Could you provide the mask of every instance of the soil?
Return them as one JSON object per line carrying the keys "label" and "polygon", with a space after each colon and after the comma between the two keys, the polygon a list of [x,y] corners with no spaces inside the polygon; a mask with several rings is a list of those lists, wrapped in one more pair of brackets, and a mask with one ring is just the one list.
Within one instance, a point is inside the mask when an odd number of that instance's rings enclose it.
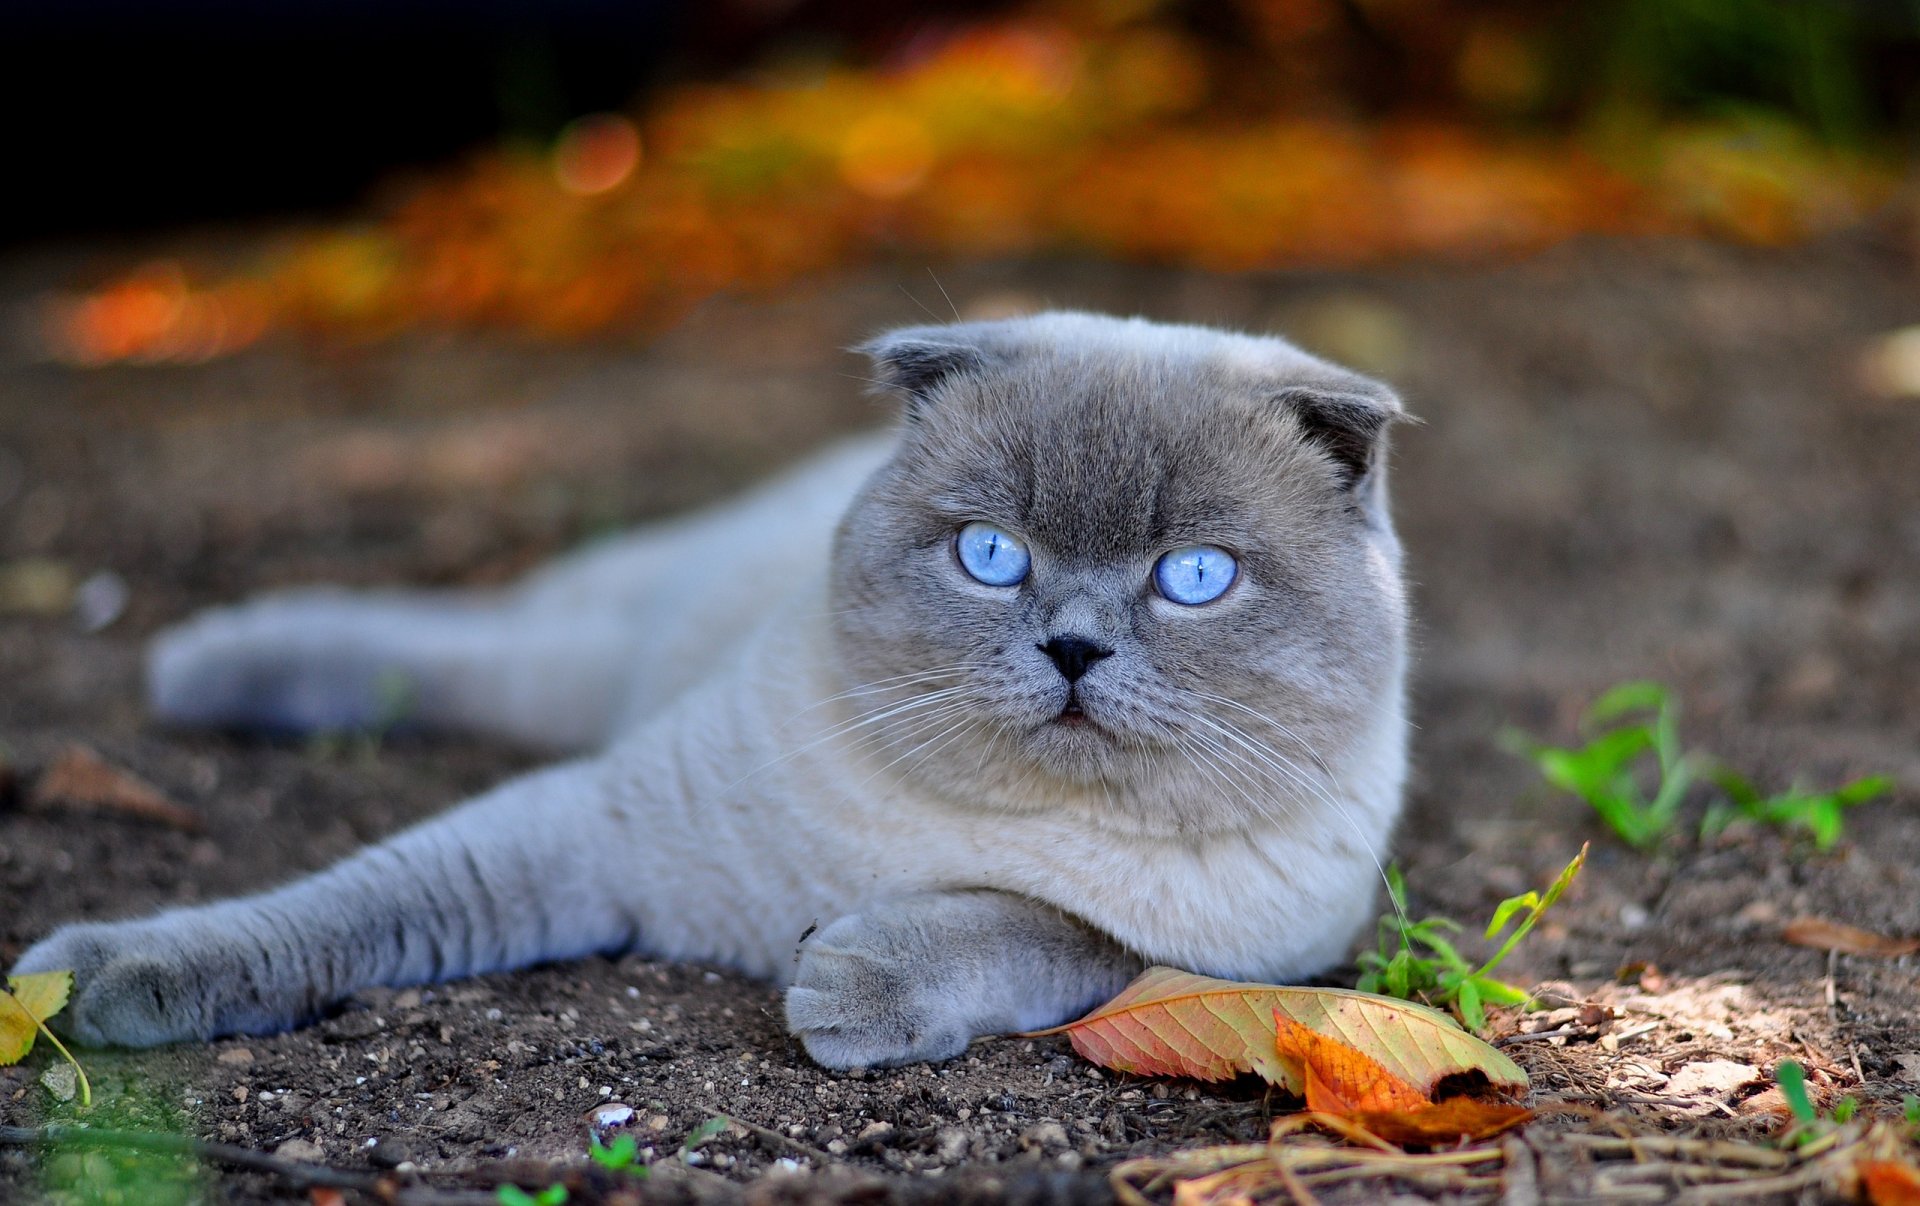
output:
{"label": "soil", "polygon": [[[1832,955],[1783,942],[1784,922],[1811,913],[1890,935],[1920,935],[1920,403],[1879,399],[1856,382],[1866,342],[1920,316],[1913,266],[1864,239],[1766,255],[1688,243],[1586,243],[1515,264],[1237,277],[1059,261],[943,268],[940,284],[968,314],[1045,302],[1288,331],[1392,375],[1424,422],[1398,438],[1395,495],[1419,606],[1416,774],[1396,848],[1419,909],[1482,920],[1502,897],[1542,884],[1587,840],[1588,869],[1509,968],[1566,1008],[1544,1016],[1559,1036],[1511,1043],[1544,1114],[1504,1166],[1549,1200],[1600,1194],[1610,1167],[1564,1137],[1577,1132],[1763,1138],[1779,1130],[1778,1061],[1801,1060],[1823,1102],[1850,1095],[1879,1111],[1920,1090],[1920,989],[1913,960]],[[846,344],[948,305],[921,266],[848,276],[775,298],[715,300],[665,336],[559,349],[500,339],[419,337],[364,347],[277,342],[218,364],[80,370],[37,361],[17,340],[0,363],[0,732],[21,786],[79,741],[205,819],[198,831],[113,810],[43,805],[23,785],[0,809],[0,964],[63,920],[129,915],[255,889],[315,868],[537,761],[528,754],[459,738],[271,742],[158,729],[142,717],[139,658],[147,636],[203,606],[290,584],[500,581],[598,531],[716,497],[834,434],[879,418]],[[389,1184],[454,1200],[510,1176],[532,1187],[570,1175],[577,1202],[603,1198],[614,1182],[581,1176],[590,1109],[621,1102],[654,1173],[648,1199],[1103,1200],[1114,1163],[1197,1145],[1254,1140],[1292,1103],[1254,1083],[1151,1082],[1096,1070],[1059,1038],[986,1040],[952,1063],[843,1075],[814,1067],[783,1031],[775,992],[722,969],[603,958],[356,998],[302,1031],[145,1052],[82,1051],[99,1105],[84,1115],[43,1086],[50,1051],[0,1071],[0,1121],[156,1128],[342,1168],[398,1169]],[[1610,683],[1661,679],[1685,701],[1684,738],[1772,786],[1889,773],[1908,787],[1853,812],[1834,850],[1753,826],[1634,853],[1499,743],[1508,727],[1570,741],[1580,709]],[[0,1199],[307,1201],[284,1177],[211,1163],[0,1148]],[[65,251],[0,261],[0,298],[10,310],[114,255]],[[114,574],[127,602],[98,632],[22,580]],[[1364,1201],[1441,1189],[1378,1179],[1336,1191]],[[720,1114],[737,1121],[681,1159],[690,1132]]]}

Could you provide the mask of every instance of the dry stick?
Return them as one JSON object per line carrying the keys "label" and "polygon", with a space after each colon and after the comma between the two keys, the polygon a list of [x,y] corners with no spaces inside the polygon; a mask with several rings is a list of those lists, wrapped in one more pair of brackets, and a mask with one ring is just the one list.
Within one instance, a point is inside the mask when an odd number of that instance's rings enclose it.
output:
{"label": "dry stick", "polygon": [[338,1188],[368,1193],[397,1206],[493,1206],[498,1200],[493,1193],[464,1193],[398,1185],[390,1175],[361,1170],[343,1169],[292,1160],[229,1144],[203,1141],[175,1134],[64,1126],[28,1127],[0,1126],[0,1146],[35,1147],[72,1147],[112,1150],[128,1150],[186,1157],[270,1175],[295,1189]]}
{"label": "dry stick", "polygon": [[1520,1043],[1547,1040],[1554,1038],[1579,1035],[1586,1036],[1591,1029],[1577,1025],[1566,1025],[1558,1028],[1540,1032],[1522,1033],[1505,1036],[1494,1040],[1492,1045],[1501,1048]]}
{"label": "dry stick", "polygon": [[1627,1138],[1571,1132],[1554,1137],[1549,1141],[1591,1149],[1595,1155],[1629,1155],[1639,1158],[1644,1154],[1687,1157],[1720,1163],[1741,1164],[1775,1171],[1793,1163],[1793,1158],[1786,1153],[1767,1148],[1718,1140],[1698,1140],[1656,1135]]}
{"label": "dry stick", "polygon": [[817,1161],[820,1167],[824,1168],[836,1163],[835,1159],[830,1153],[799,1141],[776,1130],[762,1126],[740,1118],[736,1115],[719,1109],[707,1103],[695,1103],[703,1111],[726,1120],[765,1140],[785,1146],[804,1154]]}

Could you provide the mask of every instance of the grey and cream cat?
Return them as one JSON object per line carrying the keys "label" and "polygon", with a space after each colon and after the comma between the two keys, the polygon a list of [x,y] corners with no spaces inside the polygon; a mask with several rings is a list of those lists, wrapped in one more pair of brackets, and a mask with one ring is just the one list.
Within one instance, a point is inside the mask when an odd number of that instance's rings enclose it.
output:
{"label": "grey and cream cat", "polygon": [[581,552],[498,594],[283,593],[198,617],[158,638],[149,661],[153,707],[168,722],[299,731],[369,723],[393,675],[405,676],[416,721],[594,753],[521,777],[311,877],[250,897],[132,920],[70,924],[27,951],[16,971],[75,968],[78,984],[66,1025],[81,1040],[134,1046],[288,1027],[363,986],[414,983],[607,951],[712,961],[785,982],[787,1021],[816,1060],[838,1067],[954,1056],[976,1035],[1058,1023],[1113,993],[1149,961],[1235,978],[1285,982],[1338,962],[1371,911],[1379,857],[1399,810],[1405,767],[1405,600],[1387,503],[1385,431],[1401,410],[1387,389],[1274,339],[1070,312],[894,332],[863,348],[905,410],[896,432],[838,447],[743,499]]}

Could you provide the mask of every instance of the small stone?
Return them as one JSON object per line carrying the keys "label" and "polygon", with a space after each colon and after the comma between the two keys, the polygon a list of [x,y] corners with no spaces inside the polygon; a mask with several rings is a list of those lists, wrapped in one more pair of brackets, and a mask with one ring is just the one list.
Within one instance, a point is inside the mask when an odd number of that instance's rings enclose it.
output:
{"label": "small stone", "polygon": [[[283,1142],[274,1149],[274,1155],[283,1159],[307,1162],[319,1162],[324,1158],[324,1151],[315,1143],[307,1139],[295,1138]],[[377,1146],[377,1140],[369,1139],[368,1146]]]}
{"label": "small stone", "polygon": [[634,1119],[637,1113],[632,1106],[618,1101],[606,1101],[590,1109],[585,1116],[588,1123],[595,1131],[603,1131],[628,1126]]}
{"label": "small stone", "polygon": [[848,1149],[848,1144],[842,1139],[837,1138],[828,1142],[825,1149],[830,1153],[836,1155],[843,1155]]}
{"label": "small stone", "polygon": [[1066,1149],[1069,1145],[1069,1138],[1063,1126],[1056,1122],[1044,1122],[1028,1128],[1020,1134],[1018,1146],[1023,1150],[1057,1151]]}
{"label": "small stone", "polygon": [[63,1062],[53,1064],[44,1070],[39,1079],[43,1087],[61,1102],[68,1102],[74,1099],[78,1088],[77,1076],[72,1065]]}
{"label": "small stone", "polygon": [[953,1164],[963,1159],[967,1153],[970,1140],[968,1134],[959,1127],[943,1127],[936,1132],[934,1147],[934,1155],[942,1164]]}
{"label": "small stone", "polygon": [[1901,1070],[1899,1079],[1910,1085],[1920,1085],[1920,1053],[1900,1053],[1892,1057]]}
{"label": "small stone", "polygon": [[1763,1079],[1759,1069],[1753,1066],[1732,1061],[1715,1059],[1686,1065],[1672,1073],[1665,1090],[1667,1094],[1682,1097],[1708,1095],[1718,1099],[1735,1090]]}
{"label": "small stone", "polygon": [[233,1088],[231,1094],[235,1101],[242,1103],[246,1102],[250,1093],[249,1087],[245,1085],[238,1085]]}
{"label": "small stone", "polygon": [[[867,1124],[856,1136],[856,1143],[867,1144],[883,1145],[892,1135],[895,1128],[891,1123],[883,1121],[874,1121]],[[790,1134],[797,1135],[804,1132],[804,1126],[797,1124],[794,1128],[790,1128]]]}
{"label": "small stone", "polygon": [[222,1051],[216,1058],[216,1062],[225,1065],[244,1066],[253,1064],[255,1060],[255,1054],[248,1047],[235,1047]]}
{"label": "small stone", "polygon": [[669,1116],[663,1113],[656,1113],[649,1116],[646,1122],[647,1130],[654,1132],[662,1132],[669,1126],[670,1122]]}
{"label": "small stone", "polygon": [[417,1163],[421,1157],[416,1145],[408,1140],[392,1136],[378,1138],[374,1147],[369,1150],[368,1159],[376,1167],[398,1169],[403,1165]]}

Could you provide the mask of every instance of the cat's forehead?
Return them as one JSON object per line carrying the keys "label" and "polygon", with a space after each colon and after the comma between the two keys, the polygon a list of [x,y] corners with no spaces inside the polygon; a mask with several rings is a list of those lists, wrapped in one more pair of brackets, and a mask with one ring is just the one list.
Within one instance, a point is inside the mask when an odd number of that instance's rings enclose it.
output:
{"label": "cat's forehead", "polygon": [[1292,479],[1313,469],[1285,417],[1226,366],[1188,358],[1109,354],[1032,355],[954,385],[920,420],[929,500],[944,511],[1016,523],[1026,535],[1063,557],[1111,558],[1190,541],[1229,542],[1272,525],[1276,511],[1300,493]]}

